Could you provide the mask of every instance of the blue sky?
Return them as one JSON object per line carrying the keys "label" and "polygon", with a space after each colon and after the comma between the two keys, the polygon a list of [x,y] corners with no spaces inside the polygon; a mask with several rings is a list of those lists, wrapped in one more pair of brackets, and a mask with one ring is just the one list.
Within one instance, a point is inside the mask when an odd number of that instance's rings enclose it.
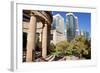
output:
{"label": "blue sky", "polygon": [[[89,32],[90,36],[91,34],[91,13],[87,13],[79,12],[73,12],[74,15],[78,17],[79,31],[82,30]],[[59,13],[60,15],[64,17],[64,23],[67,23],[66,22],[66,13],[69,13],[67,12],[58,12],[54,11],[53,10],[52,15],[55,15]],[[65,25],[66,25],[67,24],[65,24]]]}

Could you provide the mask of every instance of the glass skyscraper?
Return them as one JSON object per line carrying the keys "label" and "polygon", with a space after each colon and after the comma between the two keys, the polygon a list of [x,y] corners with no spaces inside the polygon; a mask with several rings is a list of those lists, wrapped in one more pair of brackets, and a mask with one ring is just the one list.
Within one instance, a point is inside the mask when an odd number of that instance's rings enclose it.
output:
{"label": "glass skyscraper", "polygon": [[66,22],[67,28],[66,26],[67,30],[67,40],[73,40],[71,39],[75,38],[75,36],[77,36],[79,31],[78,26],[78,18],[72,13],[67,13],[66,16]]}
{"label": "glass skyscraper", "polygon": [[62,33],[64,33],[64,18],[59,14],[57,14],[53,16],[53,20],[52,29],[56,29],[58,31]]}
{"label": "glass skyscraper", "polygon": [[57,14],[53,16],[53,21],[52,25],[51,29],[52,27],[51,34],[53,34],[53,35],[52,38],[53,36],[52,42],[55,44],[66,39],[66,38],[64,34],[64,20],[63,16],[59,15],[61,14]]}
{"label": "glass skyscraper", "polygon": [[80,33],[80,35],[85,37],[85,39],[90,40],[90,36],[89,32],[85,31],[86,30],[81,30]]}

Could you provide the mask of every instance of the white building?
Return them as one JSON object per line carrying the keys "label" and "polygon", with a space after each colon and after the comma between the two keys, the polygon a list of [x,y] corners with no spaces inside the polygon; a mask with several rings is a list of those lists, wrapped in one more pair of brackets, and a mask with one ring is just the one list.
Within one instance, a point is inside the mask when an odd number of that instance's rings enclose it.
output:
{"label": "white building", "polygon": [[52,41],[51,42],[55,44],[61,41],[66,40],[66,37],[64,36],[66,36],[64,32],[64,18],[59,14],[57,14],[53,16],[53,20],[51,33],[53,36],[52,37]]}
{"label": "white building", "polygon": [[53,16],[53,23],[56,27],[56,30],[62,33],[64,33],[64,18],[59,14],[57,14]]}

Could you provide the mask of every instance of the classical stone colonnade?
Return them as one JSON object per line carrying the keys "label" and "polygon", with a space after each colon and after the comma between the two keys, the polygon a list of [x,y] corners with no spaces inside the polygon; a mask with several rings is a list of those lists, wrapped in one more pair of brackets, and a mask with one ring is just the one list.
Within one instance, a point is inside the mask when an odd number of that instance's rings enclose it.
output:
{"label": "classical stone colonnade", "polygon": [[45,58],[46,58],[47,54],[47,44],[48,46],[47,42],[49,41],[48,36],[49,33],[50,35],[50,29],[52,21],[52,16],[50,12],[46,11],[40,11],[28,10],[24,10],[23,13],[24,16],[29,17],[29,18],[28,22],[25,21],[27,21],[27,19],[23,17],[24,21],[25,22],[28,24],[23,23],[25,24],[23,24],[24,26],[24,28],[23,28],[26,33],[27,31],[27,41],[26,50],[27,48],[26,57],[26,62],[31,62],[35,60],[35,55],[36,41],[36,32],[37,22],[42,22],[42,35],[41,33],[42,39],[41,37],[42,41],[42,57]]}

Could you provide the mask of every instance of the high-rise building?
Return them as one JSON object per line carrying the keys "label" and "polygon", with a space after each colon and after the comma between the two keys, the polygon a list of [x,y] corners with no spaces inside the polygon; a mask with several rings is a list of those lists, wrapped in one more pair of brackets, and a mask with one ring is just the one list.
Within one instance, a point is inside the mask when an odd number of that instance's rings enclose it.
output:
{"label": "high-rise building", "polygon": [[57,14],[53,16],[53,20],[52,27],[51,26],[52,29],[51,31],[52,37],[51,43],[52,42],[55,44],[59,42],[64,40],[66,38],[64,34],[64,18],[59,14]]}
{"label": "high-rise building", "polygon": [[88,40],[90,39],[90,35],[89,32],[81,30],[80,33],[81,36],[85,36],[83,37]]}
{"label": "high-rise building", "polygon": [[89,32],[86,31],[85,33],[85,37],[88,41],[90,39]]}
{"label": "high-rise building", "polygon": [[67,35],[67,39],[70,40],[74,39],[76,35],[77,36],[79,33],[78,22],[78,18],[72,13],[67,13],[66,16],[66,23],[67,27],[66,25]]}
{"label": "high-rise building", "polygon": [[59,14],[57,14],[53,16],[53,25],[52,23],[53,29],[55,29],[60,32],[63,33],[64,33],[64,18]]}
{"label": "high-rise building", "polygon": [[75,23],[76,27],[76,36],[80,35],[79,34],[79,30],[78,23],[78,17],[75,16],[75,20],[76,24]]}

